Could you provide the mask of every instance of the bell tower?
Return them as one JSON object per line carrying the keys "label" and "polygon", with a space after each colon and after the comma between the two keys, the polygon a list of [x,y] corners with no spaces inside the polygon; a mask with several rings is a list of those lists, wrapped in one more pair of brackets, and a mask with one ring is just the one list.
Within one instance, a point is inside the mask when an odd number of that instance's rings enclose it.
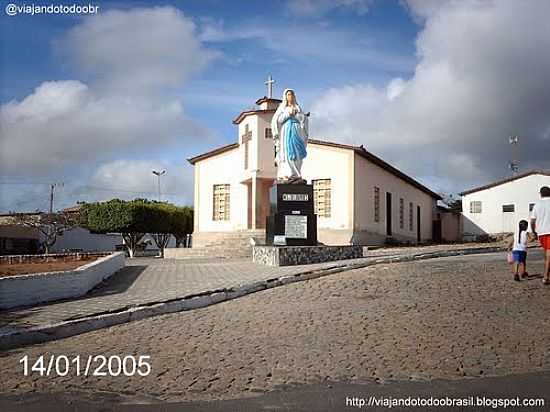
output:
{"label": "bell tower", "polygon": [[233,124],[238,125],[239,163],[234,165],[241,177],[241,183],[248,186],[249,199],[248,204],[249,210],[248,229],[265,228],[265,218],[269,212],[269,201],[268,192],[276,177],[277,172],[274,160],[274,143],[271,128],[271,119],[282,100],[272,98],[274,81],[270,74],[265,83],[267,87],[267,95],[260,98],[255,102],[255,106],[243,111],[233,119]]}

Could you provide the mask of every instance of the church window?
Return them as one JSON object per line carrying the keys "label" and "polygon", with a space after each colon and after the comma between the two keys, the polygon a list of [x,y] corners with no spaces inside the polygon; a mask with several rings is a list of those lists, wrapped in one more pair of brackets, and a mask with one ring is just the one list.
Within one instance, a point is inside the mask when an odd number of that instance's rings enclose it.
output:
{"label": "church window", "polygon": [[482,202],[480,201],[471,201],[470,204],[470,213],[481,213],[482,211]]}
{"label": "church window", "polygon": [[269,128],[265,128],[265,138],[268,139],[273,139],[272,130],[270,127]]}
{"label": "church window", "polygon": [[315,213],[320,217],[331,217],[331,179],[319,179],[317,180],[313,180],[314,204]]}
{"label": "church window", "polygon": [[402,198],[400,198],[399,205],[399,224],[401,229],[405,228],[404,227],[404,199]]}
{"label": "church window", "polygon": [[379,223],[380,219],[380,188],[378,187],[374,187],[374,221]]}
{"label": "church window", "polygon": [[409,231],[413,231],[413,203],[411,202],[409,202]]}
{"label": "church window", "polygon": [[217,184],[213,186],[213,221],[228,221],[230,218],[230,184]]}

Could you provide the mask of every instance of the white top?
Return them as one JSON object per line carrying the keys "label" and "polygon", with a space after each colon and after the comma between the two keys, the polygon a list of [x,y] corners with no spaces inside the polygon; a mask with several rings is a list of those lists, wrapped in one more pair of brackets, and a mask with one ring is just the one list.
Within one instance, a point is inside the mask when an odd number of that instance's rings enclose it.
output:
{"label": "white top", "polygon": [[543,198],[535,204],[534,209],[533,207],[531,218],[536,220],[536,231],[538,235],[546,235],[550,234],[550,198]]}
{"label": "white top", "polygon": [[527,250],[527,246],[528,238],[527,231],[522,231],[521,234],[521,239],[518,239],[518,231],[514,231],[514,242],[513,251],[525,251]]}

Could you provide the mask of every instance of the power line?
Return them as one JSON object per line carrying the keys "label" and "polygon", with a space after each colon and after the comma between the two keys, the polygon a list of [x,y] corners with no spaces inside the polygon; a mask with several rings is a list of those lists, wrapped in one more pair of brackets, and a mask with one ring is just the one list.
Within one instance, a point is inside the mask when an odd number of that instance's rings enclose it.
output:
{"label": "power line", "polygon": [[44,182],[10,182],[0,181],[0,184],[15,185],[49,185],[52,183]]}
{"label": "power line", "polygon": [[[117,188],[101,187],[85,185],[86,186],[81,186],[81,190],[71,191],[74,193],[82,193],[85,189],[93,191],[102,191],[115,193],[118,192],[137,194],[157,195],[159,192],[149,191],[140,191],[124,189]],[[51,183],[35,182],[6,182],[0,181],[0,184],[9,185],[40,185],[51,186]],[[164,195],[177,196],[185,196],[185,193],[169,193],[163,192]]]}
{"label": "power line", "polygon": [[[159,192],[149,191],[134,191],[125,189],[111,188],[103,188],[92,186],[85,185],[87,186],[83,186],[83,189],[89,189],[97,191],[116,192],[120,192],[138,194],[142,194],[157,195],[158,193]],[[169,193],[163,192],[163,195],[178,196],[184,196],[187,194],[181,193]]]}

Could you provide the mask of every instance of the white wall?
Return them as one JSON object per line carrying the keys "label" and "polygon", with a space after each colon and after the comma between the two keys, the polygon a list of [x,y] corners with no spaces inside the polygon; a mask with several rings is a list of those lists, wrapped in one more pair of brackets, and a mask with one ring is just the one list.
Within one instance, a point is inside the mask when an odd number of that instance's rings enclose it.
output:
{"label": "white wall", "polygon": [[[530,220],[529,204],[534,203],[540,199],[539,191],[542,186],[550,186],[550,176],[538,175],[531,175],[490,188],[465,195],[462,199],[463,217],[463,229],[465,237],[482,234],[492,234],[515,231],[518,223],[521,219]],[[470,213],[470,205],[471,201],[482,201],[482,213]],[[508,204],[515,204],[515,212],[503,213],[502,206]]]}
{"label": "white wall", "polygon": [[125,266],[125,255],[121,252],[116,252],[87,264],[73,270],[30,274],[0,278],[0,309],[8,309],[14,307],[77,297],[81,296]]}
{"label": "white wall", "polygon": [[307,156],[304,160],[302,168],[302,175],[310,184],[313,179],[331,179],[331,217],[318,217],[318,229],[332,229],[337,230],[348,229],[352,229],[353,182],[353,151],[348,149],[335,148],[328,146],[313,144],[308,144],[307,149]]}
{"label": "white wall", "polygon": [[[243,162],[240,149],[235,149],[211,157],[195,163],[196,194],[194,206],[196,223],[195,232],[211,232],[239,230],[246,229],[247,221],[247,186],[241,183]],[[213,188],[214,184],[230,184],[230,221],[213,221]]]}
{"label": "white wall", "polygon": [[51,249],[51,253],[59,253],[65,250],[74,249],[79,249],[85,252],[102,251],[114,251],[116,245],[122,244],[122,236],[118,234],[97,234],[91,233],[85,228],[78,227],[64,232],[63,235],[57,237],[56,242]]}
{"label": "white wall", "polygon": [[[276,179],[277,171],[274,161],[274,140],[265,138],[265,128],[271,128],[271,122],[272,114],[263,114],[258,116],[257,117],[257,129],[258,137],[257,141],[258,165],[258,177],[271,178]],[[253,140],[254,138],[256,135],[253,135]]]}
{"label": "white wall", "polygon": [[[386,237],[386,193],[390,192],[392,196],[392,236],[399,240],[416,242],[417,236],[417,206],[421,207],[421,241],[432,240],[432,224],[435,201],[431,196],[357,154],[355,154],[355,209],[354,230],[360,233],[364,231],[367,242],[377,242]],[[379,222],[375,222],[374,215],[374,186],[380,187],[380,217]],[[404,198],[404,227],[400,228],[399,202],[400,198]],[[409,231],[409,202],[413,202],[413,228]],[[373,237],[370,233],[378,235]],[[360,239],[364,237],[359,235]]]}
{"label": "white wall", "polygon": [[[73,249],[78,249],[84,252],[91,252],[112,251],[116,250],[116,245],[124,244],[123,237],[119,234],[99,234],[91,233],[86,229],[78,227],[64,232],[62,236],[58,236],[56,242],[51,249],[51,253],[59,253]],[[153,238],[150,234],[146,234],[141,241],[149,240],[145,250],[158,250]],[[175,238],[171,235],[167,247],[175,247]]]}
{"label": "white wall", "polygon": [[458,213],[446,212],[440,212],[441,219],[442,233],[442,240],[448,242],[453,242],[462,240],[462,215]]}

